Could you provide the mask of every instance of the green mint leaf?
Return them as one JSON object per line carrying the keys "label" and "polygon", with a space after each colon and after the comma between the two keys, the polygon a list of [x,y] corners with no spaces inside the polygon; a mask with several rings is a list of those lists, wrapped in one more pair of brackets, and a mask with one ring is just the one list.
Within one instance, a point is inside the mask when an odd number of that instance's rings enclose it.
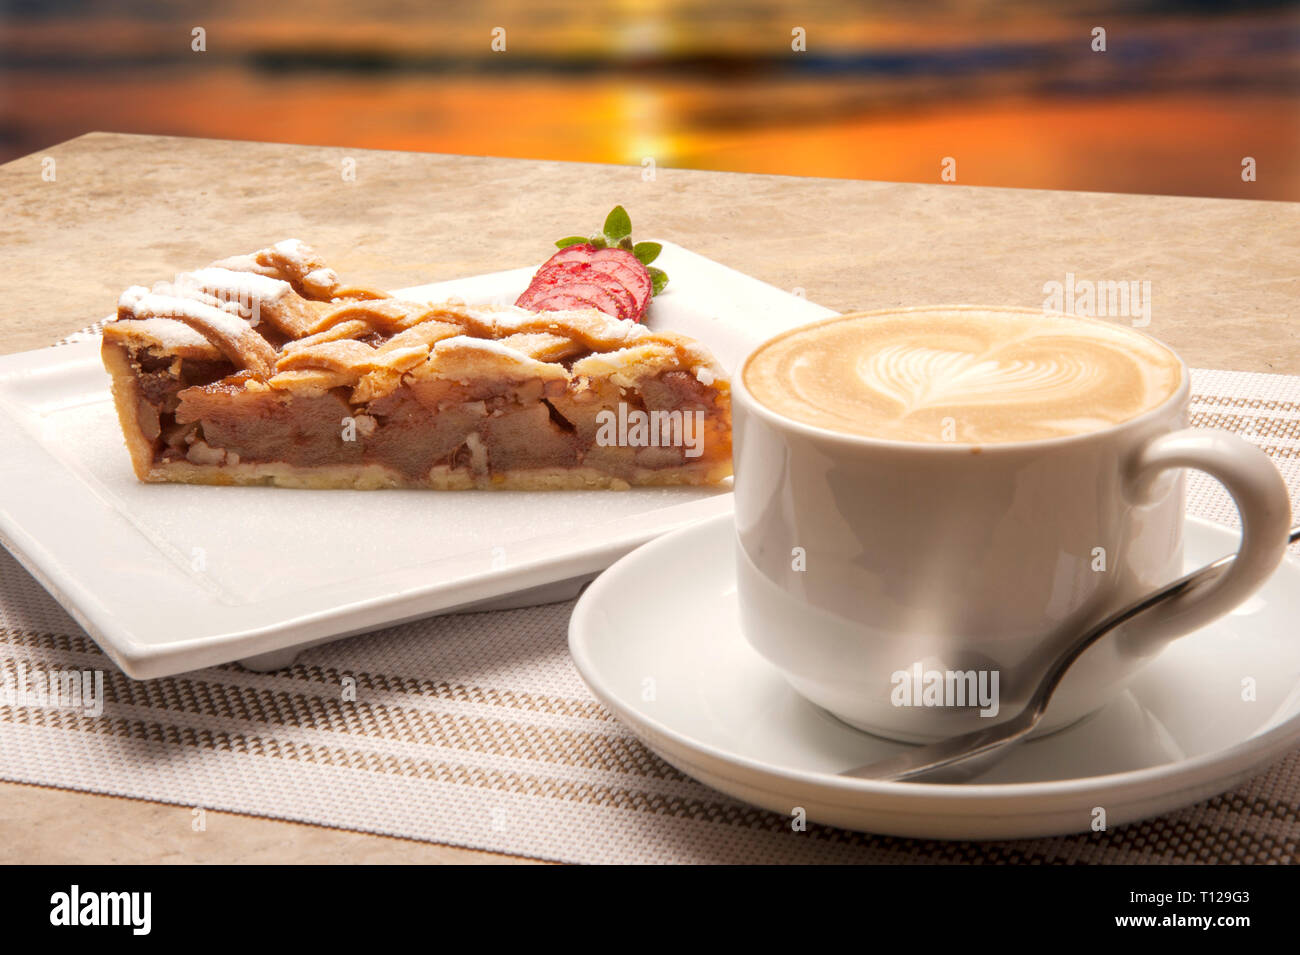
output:
{"label": "green mint leaf", "polygon": [[616,243],[621,239],[630,236],[632,229],[629,215],[622,206],[618,205],[610,213],[605,221],[603,230],[606,237],[611,244]]}
{"label": "green mint leaf", "polygon": [[571,236],[556,241],[555,246],[562,249],[573,245],[584,244],[590,241],[588,237],[580,236]]}
{"label": "green mint leaf", "polygon": [[606,248],[608,244],[604,236],[598,236],[587,240],[596,248]]}
{"label": "green mint leaf", "polygon": [[652,279],[652,294],[656,296],[661,294],[668,281],[668,277],[666,273],[657,268],[649,267],[648,270]]}
{"label": "green mint leaf", "polygon": [[647,266],[657,258],[662,250],[662,244],[648,241],[636,243],[632,250],[637,259]]}

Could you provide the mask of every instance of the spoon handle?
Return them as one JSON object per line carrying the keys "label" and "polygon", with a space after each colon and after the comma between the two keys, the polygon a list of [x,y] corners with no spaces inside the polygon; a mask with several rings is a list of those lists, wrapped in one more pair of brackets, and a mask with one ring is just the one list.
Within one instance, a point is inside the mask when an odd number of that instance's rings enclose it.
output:
{"label": "spoon handle", "polygon": [[[991,727],[912,748],[892,757],[840,772],[841,776],[869,779],[935,782],[958,782],[977,774],[1004,756],[1012,744],[1022,741],[1039,723],[1051,698],[1069,669],[1089,647],[1112,630],[1167,599],[1185,593],[1218,577],[1232,564],[1237,555],[1231,554],[1188,574],[1109,615],[1083,633],[1052,666],[1023,710],[1010,719]],[[1300,525],[1289,531],[1288,544],[1300,542]]]}

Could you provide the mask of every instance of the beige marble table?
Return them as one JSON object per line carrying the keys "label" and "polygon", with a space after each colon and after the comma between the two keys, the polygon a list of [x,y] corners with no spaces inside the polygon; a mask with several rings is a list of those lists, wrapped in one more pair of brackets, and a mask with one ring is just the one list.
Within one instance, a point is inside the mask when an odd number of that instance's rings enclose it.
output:
{"label": "beige marble table", "polygon": [[[902,184],[657,169],[650,179],[642,168],[92,133],[0,167],[0,354],[41,347],[110,313],[121,290],[290,236],[308,240],[348,281],[395,288],[537,262],[553,237],[595,230],[613,204],[627,206],[640,238],[661,237],[839,310],[961,302],[1042,306],[1050,282],[1150,282],[1150,331],[1178,350],[1192,366],[1300,374],[1300,204],[980,188],[949,184]],[[191,832],[187,808],[0,782],[0,861],[155,862],[511,862],[504,856],[224,813],[211,813],[205,833]]]}

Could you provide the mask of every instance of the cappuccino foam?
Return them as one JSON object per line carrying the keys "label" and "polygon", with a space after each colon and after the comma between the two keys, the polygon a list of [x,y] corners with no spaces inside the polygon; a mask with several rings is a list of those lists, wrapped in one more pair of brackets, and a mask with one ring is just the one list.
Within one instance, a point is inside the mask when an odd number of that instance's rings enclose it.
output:
{"label": "cappuccino foam", "polygon": [[1181,362],[1167,347],[1135,331],[1103,321],[1029,311],[951,308],[923,311],[845,316],[795,330],[766,343],[749,358],[742,374],[745,387],[762,405],[796,421],[843,433],[904,441],[985,444],[1069,436],[1099,430],[1145,413],[1171,397],[1181,385]]}

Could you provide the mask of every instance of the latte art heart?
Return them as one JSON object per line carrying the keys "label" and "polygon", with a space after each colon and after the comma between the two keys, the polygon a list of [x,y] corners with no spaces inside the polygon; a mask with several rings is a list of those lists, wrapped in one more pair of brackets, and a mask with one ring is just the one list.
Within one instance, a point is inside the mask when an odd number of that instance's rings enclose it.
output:
{"label": "latte art heart", "polygon": [[1139,415],[1174,395],[1181,383],[1181,363],[1165,346],[1132,330],[1106,322],[1027,311],[955,309],[847,316],[797,330],[766,343],[747,362],[742,378],[751,395],[776,412],[805,423],[847,433],[909,441],[981,444],[1065,436],[1101,429]]}
{"label": "latte art heart", "polygon": [[1101,370],[1072,356],[1041,360],[984,358],[963,352],[900,344],[886,347],[860,358],[856,371],[863,386],[899,403],[909,414],[925,408],[958,405],[1014,403],[1036,398],[1059,398],[1070,395],[1082,395],[1094,387]]}

